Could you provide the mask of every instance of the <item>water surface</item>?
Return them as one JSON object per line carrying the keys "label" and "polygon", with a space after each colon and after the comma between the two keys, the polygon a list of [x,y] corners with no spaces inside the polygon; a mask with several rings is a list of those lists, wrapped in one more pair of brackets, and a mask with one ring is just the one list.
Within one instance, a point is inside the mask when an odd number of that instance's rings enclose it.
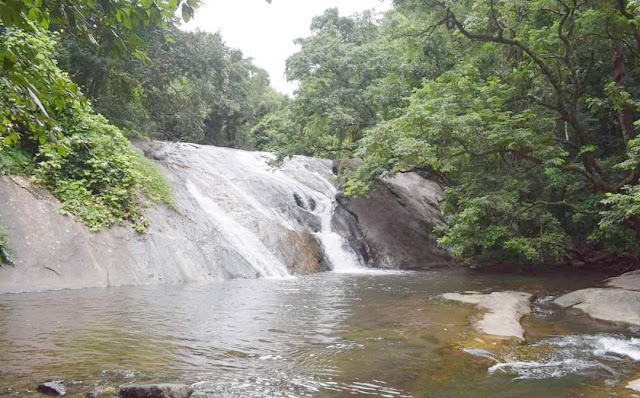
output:
{"label": "water surface", "polygon": [[[549,296],[599,283],[600,276],[575,274],[538,276],[491,275],[459,270],[445,270],[429,272],[361,275],[330,273],[298,278],[241,280],[216,283],[92,289],[0,296],[0,390],[22,397],[44,380],[65,379],[71,396],[81,396],[96,385],[117,385],[129,382],[168,382],[197,383],[197,396],[236,397],[321,397],[334,396],[433,397],[596,397],[628,394],[619,386],[634,376],[640,378],[640,332],[636,329],[593,321],[578,312],[561,310],[551,305]],[[470,325],[479,313],[471,306],[440,299],[442,292],[521,290],[536,294],[533,314],[522,321],[527,332],[527,344],[505,342],[477,334]]]}

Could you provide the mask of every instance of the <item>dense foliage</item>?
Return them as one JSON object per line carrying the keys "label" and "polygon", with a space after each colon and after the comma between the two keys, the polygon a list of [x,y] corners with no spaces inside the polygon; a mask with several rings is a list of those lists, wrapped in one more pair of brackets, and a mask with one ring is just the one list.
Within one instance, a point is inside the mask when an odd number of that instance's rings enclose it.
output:
{"label": "dense foliage", "polygon": [[179,11],[183,20],[188,21],[193,17],[199,2],[195,0],[69,0],[56,1],[36,0],[0,0],[0,21],[2,25],[28,30],[35,25],[44,29],[68,33],[77,40],[84,39],[91,43],[99,52],[124,57],[134,54],[140,57],[145,57],[141,50],[142,40],[137,31],[139,27],[154,26],[165,29],[176,21],[175,14]]}
{"label": "dense foliage", "polygon": [[[0,40],[3,49],[0,59],[4,66],[1,80],[0,98],[3,126],[1,134],[4,144],[10,146],[2,151],[1,162],[5,173],[29,174],[32,170],[35,175],[35,181],[48,187],[63,203],[62,211],[74,214],[93,230],[116,223],[130,223],[142,232],[146,225],[139,196],[139,183],[144,177],[134,166],[134,152],[120,130],[109,124],[105,118],[94,113],[91,106],[68,76],[57,67],[53,54],[55,43],[50,34],[34,26],[31,32],[12,28],[6,29]],[[35,166],[28,166],[28,158],[35,162]]]}
{"label": "dense foliage", "polygon": [[412,85],[420,82],[420,74],[414,69],[417,63],[411,63],[412,54],[405,54],[402,40],[380,40],[399,21],[390,21],[382,26],[377,25],[372,13],[368,12],[349,18],[339,16],[337,9],[328,9],[324,14],[313,19],[311,26],[312,36],[297,40],[302,49],[287,61],[287,77],[300,83],[295,99],[266,117],[253,131],[254,140],[259,147],[276,151],[282,155],[298,153],[313,155],[335,157],[346,156],[354,150],[365,129],[374,125],[379,121],[398,116],[399,110],[404,107]]}
{"label": "dense foliage", "polygon": [[[62,203],[61,212],[73,214],[93,230],[116,223],[133,225],[138,231],[144,231],[148,222],[143,217],[143,192],[152,199],[172,202],[166,191],[168,186],[151,164],[142,162],[121,131],[95,112],[76,84],[57,64],[55,47],[61,33],[91,43],[95,51],[109,55],[114,60],[126,56],[141,56],[137,49],[142,41],[135,30],[144,25],[165,30],[174,19],[173,14],[179,5],[189,14],[193,14],[194,1],[142,2],[79,1],[58,2],[24,1],[0,1],[0,120],[0,173],[34,175],[35,182],[45,185]],[[6,249],[3,237],[0,248],[4,254]]]}
{"label": "dense foliage", "polygon": [[636,136],[640,115],[640,3],[636,1],[573,0],[485,0],[481,1],[397,0],[394,9],[376,23],[369,16],[339,17],[333,9],[314,20],[311,37],[301,40],[302,50],[288,60],[289,77],[301,83],[297,97],[287,106],[265,119],[254,131],[264,147],[279,149],[282,156],[294,153],[361,157],[364,163],[350,175],[345,189],[348,194],[365,194],[377,176],[409,170],[437,172],[448,185],[443,207],[447,218],[439,242],[462,259],[514,263],[562,261],[568,259],[582,262],[614,257],[638,263],[640,236],[640,141]]}
{"label": "dense foliage", "polygon": [[98,51],[88,42],[65,36],[58,48],[61,67],[67,70],[84,89],[98,112],[103,114],[130,136],[248,148],[253,147],[248,132],[261,117],[278,106],[283,99],[270,88],[267,73],[256,66],[239,51],[225,46],[221,35],[202,32],[185,32],[173,27],[165,29],[146,27],[137,30],[145,56],[141,58],[135,56],[113,59]]}

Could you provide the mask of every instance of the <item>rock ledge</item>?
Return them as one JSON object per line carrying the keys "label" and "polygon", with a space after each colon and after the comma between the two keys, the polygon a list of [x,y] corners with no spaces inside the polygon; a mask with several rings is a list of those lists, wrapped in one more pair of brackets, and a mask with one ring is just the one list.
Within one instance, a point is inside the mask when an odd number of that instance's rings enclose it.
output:
{"label": "rock ledge", "polygon": [[495,292],[488,294],[470,294],[448,293],[444,294],[442,298],[465,303],[474,304],[488,311],[480,321],[476,324],[476,328],[480,331],[487,334],[504,337],[514,337],[520,339],[524,339],[524,330],[519,321],[524,315],[531,314],[530,304],[531,294],[522,292],[505,291],[507,292]]}
{"label": "rock ledge", "polygon": [[591,288],[575,291],[560,297],[553,302],[564,308],[575,308],[581,310],[591,317],[600,320],[615,322],[621,322],[634,325],[640,325],[640,273],[636,271],[611,279],[608,283],[609,288]]}

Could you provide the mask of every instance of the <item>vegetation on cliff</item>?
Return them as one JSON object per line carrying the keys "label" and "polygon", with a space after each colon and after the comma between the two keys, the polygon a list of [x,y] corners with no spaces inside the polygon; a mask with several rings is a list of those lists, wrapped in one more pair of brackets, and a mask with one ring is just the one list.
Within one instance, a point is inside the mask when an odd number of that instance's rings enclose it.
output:
{"label": "vegetation on cliff", "polygon": [[8,234],[5,228],[0,224],[0,266],[5,265],[9,265],[13,264],[9,251],[7,242]]}
{"label": "vegetation on cliff", "polygon": [[640,2],[627,0],[615,1],[591,0],[481,1],[397,0],[394,9],[376,22],[368,13],[344,18],[332,9],[313,20],[311,37],[300,39],[301,50],[287,61],[288,77],[301,83],[296,99],[268,117],[253,130],[262,147],[277,150],[282,157],[296,153],[335,157],[356,156],[363,158],[362,166],[348,176],[346,191],[350,194],[366,194],[376,176],[407,171],[428,171],[437,173],[448,186],[443,208],[446,214],[446,226],[440,230],[440,243],[460,258],[475,262],[537,263],[570,260],[582,262],[616,258],[638,263],[640,242],[640,141],[636,136],[640,115]]}
{"label": "vegetation on cliff", "polygon": [[140,1],[106,1],[78,0],[50,2],[20,0],[16,1],[0,1],[0,141],[0,173],[34,175],[34,181],[47,187],[63,204],[60,212],[74,215],[94,230],[114,224],[129,224],[139,231],[144,231],[147,225],[144,215],[145,197],[175,206],[168,182],[152,163],[133,150],[126,136],[188,141],[251,148],[248,132],[261,116],[278,106],[283,99],[270,88],[267,73],[256,67],[238,51],[225,46],[219,34],[181,32],[178,28],[180,21],[191,19],[198,4],[197,0]]}
{"label": "vegetation on cliff", "polygon": [[93,107],[67,73],[59,67],[55,56],[60,34],[50,29],[94,43],[96,48],[115,59],[126,54],[141,56],[138,35],[133,31],[141,26],[152,25],[158,28],[167,28],[178,5],[188,14],[192,14],[194,4],[172,1],[167,3],[105,2],[96,5],[91,1],[78,1],[73,2],[49,3],[34,1],[2,2],[0,33],[0,119],[1,125],[0,169],[3,174],[33,174],[34,181],[47,187],[62,203],[61,212],[73,214],[94,230],[117,223],[133,225],[137,231],[144,231],[147,224],[143,214],[143,192],[153,199],[171,202],[170,195],[153,195],[162,184],[150,163],[141,162],[123,133],[104,117],[94,112]]}

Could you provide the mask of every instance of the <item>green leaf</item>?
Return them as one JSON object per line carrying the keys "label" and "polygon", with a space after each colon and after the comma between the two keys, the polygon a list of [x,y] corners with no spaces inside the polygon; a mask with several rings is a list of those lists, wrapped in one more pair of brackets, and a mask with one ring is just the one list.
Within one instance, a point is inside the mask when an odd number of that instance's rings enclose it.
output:
{"label": "green leaf", "polygon": [[183,4],[182,7],[182,17],[185,23],[189,22],[194,14],[194,9],[186,4]]}

